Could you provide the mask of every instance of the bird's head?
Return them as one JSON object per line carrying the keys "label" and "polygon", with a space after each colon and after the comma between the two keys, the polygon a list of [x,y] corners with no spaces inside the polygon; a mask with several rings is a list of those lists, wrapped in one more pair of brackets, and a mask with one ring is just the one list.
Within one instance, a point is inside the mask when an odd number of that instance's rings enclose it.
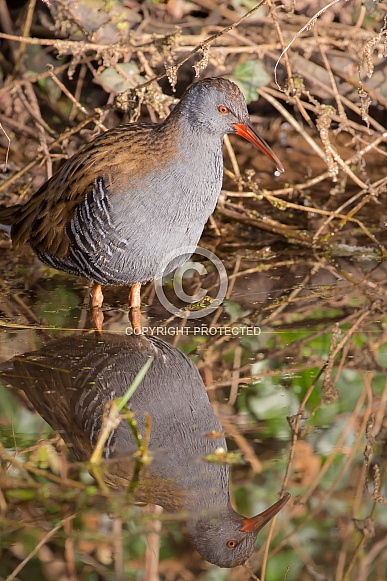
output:
{"label": "bird's head", "polygon": [[251,518],[245,518],[235,512],[230,505],[227,513],[216,518],[204,517],[189,523],[189,533],[197,550],[204,559],[211,563],[223,568],[231,568],[244,564],[253,552],[258,532],[283,508],[290,498],[291,494],[287,493],[278,501],[263,512]]}
{"label": "bird's head", "polygon": [[179,105],[179,109],[194,130],[213,135],[217,137],[222,137],[226,134],[236,133],[249,141],[270,159],[273,161],[279,171],[284,172],[283,165],[269,146],[258,134],[251,123],[245,99],[242,93],[236,84],[224,78],[206,78],[195,83],[189,87],[183,96]]}

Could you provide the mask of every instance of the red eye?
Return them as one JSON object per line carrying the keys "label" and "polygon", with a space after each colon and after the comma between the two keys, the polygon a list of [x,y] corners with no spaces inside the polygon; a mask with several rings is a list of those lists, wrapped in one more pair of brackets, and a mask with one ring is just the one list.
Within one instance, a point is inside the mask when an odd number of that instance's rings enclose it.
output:
{"label": "red eye", "polygon": [[237,545],[237,541],[232,539],[227,542],[227,548],[232,549],[234,549]]}
{"label": "red eye", "polygon": [[226,114],[230,111],[229,110],[226,106],[222,105],[221,104],[218,108],[219,112],[222,114]]}

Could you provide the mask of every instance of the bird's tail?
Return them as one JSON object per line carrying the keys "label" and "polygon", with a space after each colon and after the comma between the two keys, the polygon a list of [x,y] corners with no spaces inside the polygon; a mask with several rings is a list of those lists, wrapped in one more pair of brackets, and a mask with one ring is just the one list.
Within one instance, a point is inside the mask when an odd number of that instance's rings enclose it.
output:
{"label": "bird's tail", "polygon": [[21,205],[8,206],[0,205],[0,229],[5,231],[9,236],[11,232],[11,228],[17,213]]}

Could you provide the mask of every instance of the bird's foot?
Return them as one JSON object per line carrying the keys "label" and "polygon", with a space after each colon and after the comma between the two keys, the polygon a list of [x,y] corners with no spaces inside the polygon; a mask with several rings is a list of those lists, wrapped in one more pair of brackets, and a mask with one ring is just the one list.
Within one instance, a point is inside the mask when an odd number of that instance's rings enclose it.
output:
{"label": "bird's foot", "polygon": [[104,319],[104,315],[102,309],[99,307],[93,307],[92,305],[90,314],[91,318],[91,321],[94,326],[99,333],[101,333]]}
{"label": "bird's foot", "polygon": [[101,285],[97,283],[95,283],[90,293],[90,306],[93,308],[101,308],[103,303],[104,297],[102,291]]}
{"label": "bird's foot", "polygon": [[135,335],[141,335],[142,333],[141,318],[141,313],[140,309],[132,307],[130,308],[129,317],[133,331]]}
{"label": "bird's foot", "polygon": [[90,295],[91,319],[92,324],[93,324],[98,332],[101,332],[104,319],[104,316],[102,310],[102,306],[104,298],[102,291],[101,284],[95,283],[92,288]]}
{"label": "bird's foot", "polygon": [[141,287],[140,283],[135,283],[131,288],[129,296],[129,304],[130,308],[129,317],[135,335],[142,335],[141,316]]}

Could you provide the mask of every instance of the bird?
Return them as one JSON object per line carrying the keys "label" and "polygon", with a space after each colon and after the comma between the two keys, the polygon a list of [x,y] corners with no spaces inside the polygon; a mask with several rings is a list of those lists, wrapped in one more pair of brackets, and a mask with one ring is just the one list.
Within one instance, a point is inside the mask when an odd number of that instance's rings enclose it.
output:
{"label": "bird", "polygon": [[92,309],[101,309],[103,301],[102,285],[127,285],[131,287],[129,295],[130,317],[135,332],[141,333],[141,285],[172,272],[186,261],[192,253],[181,250],[196,247],[208,219],[214,210],[221,190],[223,174],[222,142],[225,134],[238,134],[250,142],[273,161],[279,171],[284,171],[283,165],[269,146],[258,134],[251,123],[245,98],[236,84],[220,76],[201,79],[190,86],[163,123],[131,123],[108,130],[80,149],[24,204],[0,208],[0,224],[9,231],[14,247],[28,243],[42,262],[51,267],[91,280],[94,284],[90,297]]}
{"label": "bird", "polygon": [[[139,432],[145,439],[146,415],[150,417],[151,432],[148,447],[151,462],[142,465],[135,488],[135,501],[152,502],[173,513],[182,512],[187,515],[187,532],[195,548],[204,559],[220,567],[232,568],[245,563],[253,551],[258,532],[283,508],[291,496],[287,492],[278,501],[258,515],[248,518],[241,515],[232,506],[229,493],[229,467],[226,463],[206,460],[227,453],[227,446],[221,425],[209,401],[202,378],[193,362],[177,349],[156,336],[125,336],[106,332],[99,334],[82,333],[59,338],[32,352],[19,355],[0,366],[0,380],[15,392],[21,391],[36,410],[62,436],[76,460],[83,462],[88,461],[96,444],[103,421],[104,410],[107,403],[125,394],[139,371],[152,356],[153,360],[145,376],[126,405],[135,415]],[[111,433],[104,448],[103,478],[111,488],[126,491],[135,475],[133,456],[139,448],[127,421],[123,420]]]}

